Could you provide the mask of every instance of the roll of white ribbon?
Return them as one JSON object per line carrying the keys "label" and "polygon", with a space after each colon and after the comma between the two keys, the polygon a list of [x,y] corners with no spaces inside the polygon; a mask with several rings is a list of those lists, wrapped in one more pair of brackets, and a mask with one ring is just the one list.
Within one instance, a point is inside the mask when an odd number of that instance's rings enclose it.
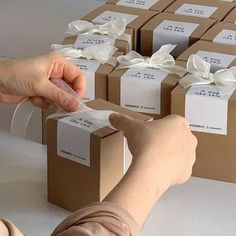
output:
{"label": "roll of white ribbon", "polygon": [[228,69],[224,69],[216,71],[215,73],[211,73],[210,71],[211,67],[211,64],[205,61],[201,58],[198,56],[193,54],[189,58],[187,64],[187,70],[188,74],[181,79],[180,79],[179,83],[182,87],[187,88],[191,86],[198,85],[215,84],[223,93],[222,89],[223,87],[227,88],[228,87],[236,89],[236,67],[232,67]]}
{"label": "roll of white ribbon", "polygon": [[176,46],[177,45],[166,44],[168,45],[163,45],[160,49],[149,58],[150,57],[144,57],[136,52],[132,51],[126,55],[117,57],[118,63],[119,61],[119,67],[118,65],[117,69],[130,68],[150,68],[159,69],[166,72],[173,74],[176,74],[182,77],[186,72],[186,70],[185,69],[181,67],[176,65],[173,56],[170,54]]}

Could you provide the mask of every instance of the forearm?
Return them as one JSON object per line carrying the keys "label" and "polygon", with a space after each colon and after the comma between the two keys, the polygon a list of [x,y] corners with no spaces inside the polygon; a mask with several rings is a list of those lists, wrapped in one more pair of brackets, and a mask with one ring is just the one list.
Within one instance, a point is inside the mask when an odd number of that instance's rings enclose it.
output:
{"label": "forearm", "polygon": [[105,201],[113,202],[117,204],[121,207],[129,212],[136,221],[141,229],[146,219],[151,210],[154,205],[165,191],[167,190],[170,185],[167,180],[164,176],[163,170],[159,169],[151,163],[147,166],[147,163],[142,161],[144,159],[140,157],[134,159],[138,160],[133,164],[131,166],[127,173],[120,182],[114,189],[105,199]]}

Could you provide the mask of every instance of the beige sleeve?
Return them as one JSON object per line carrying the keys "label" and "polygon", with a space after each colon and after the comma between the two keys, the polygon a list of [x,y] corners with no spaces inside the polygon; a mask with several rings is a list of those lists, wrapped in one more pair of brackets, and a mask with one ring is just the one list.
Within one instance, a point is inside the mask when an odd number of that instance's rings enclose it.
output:
{"label": "beige sleeve", "polygon": [[0,218],[0,235],[3,236],[23,236],[22,232],[21,234],[20,232],[16,227],[16,226],[9,221],[5,220],[1,220]]}
{"label": "beige sleeve", "polygon": [[86,236],[140,236],[140,230],[138,226],[130,214],[126,211],[115,204],[108,202],[103,202],[101,203],[95,203],[81,209],[74,213],[62,222],[55,230],[52,234],[52,236],[73,236],[75,235]]}

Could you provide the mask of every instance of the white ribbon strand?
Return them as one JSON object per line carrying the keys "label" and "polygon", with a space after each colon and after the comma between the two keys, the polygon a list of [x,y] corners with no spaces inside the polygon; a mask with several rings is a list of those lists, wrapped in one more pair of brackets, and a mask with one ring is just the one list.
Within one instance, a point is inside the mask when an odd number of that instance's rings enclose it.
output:
{"label": "white ribbon strand", "polygon": [[173,56],[170,54],[176,46],[177,45],[166,44],[168,45],[163,45],[157,52],[153,54],[150,58],[141,56],[141,55],[134,51],[132,51],[124,56],[119,56],[117,59],[119,63],[119,65],[116,69],[131,68],[150,68],[159,69],[166,72],[173,74],[176,74],[182,77],[186,72],[186,70],[185,69],[181,67],[176,65]]}
{"label": "white ribbon strand", "polygon": [[66,34],[73,35],[79,35],[96,34],[107,35],[112,38],[116,38],[124,33],[126,26],[127,23],[125,18],[117,18],[117,19],[110,21],[102,25],[96,25],[90,22],[83,20],[74,21],[68,24],[68,28],[66,32]]}
{"label": "white ribbon strand", "polygon": [[112,46],[113,45],[105,44],[95,45],[88,47],[87,47],[82,50],[73,48],[73,45],[67,45],[53,44],[51,47],[52,49],[57,51],[64,55],[67,59],[73,59],[84,58],[89,60],[94,59],[92,60],[96,60],[103,64],[107,62],[117,50],[118,49]]}
{"label": "white ribbon strand", "polygon": [[182,87],[187,88],[194,85],[201,85],[214,84],[219,88],[222,90],[222,86],[223,87],[233,88],[236,89],[236,67],[232,67],[228,69],[224,69],[216,71],[215,73],[211,73],[210,71],[211,67],[211,64],[205,61],[201,58],[199,56],[192,54],[189,58],[187,64],[187,70],[188,74],[181,79],[180,79],[179,83]]}

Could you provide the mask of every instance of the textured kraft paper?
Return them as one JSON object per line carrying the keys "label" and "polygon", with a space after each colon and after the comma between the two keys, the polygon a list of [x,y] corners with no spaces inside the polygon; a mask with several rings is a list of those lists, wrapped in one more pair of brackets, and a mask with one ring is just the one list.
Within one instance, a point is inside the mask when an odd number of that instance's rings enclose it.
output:
{"label": "textured kraft paper", "polygon": [[[171,92],[175,87],[177,85],[180,78],[179,76],[171,74],[168,74],[166,78],[161,82],[161,104],[160,102],[161,108],[161,114],[159,115],[144,113],[143,114],[147,115],[153,118],[154,119],[159,119],[164,117],[170,114],[171,109],[170,104],[171,106],[171,95],[170,97]],[[120,105],[120,86],[121,78],[128,69],[117,69],[119,70],[114,70],[108,77],[108,101],[118,105]],[[185,67],[185,63],[181,62],[176,63],[180,66]]]}
{"label": "textured kraft paper", "polygon": [[[201,39],[202,40],[213,42],[213,41],[218,34],[223,30],[232,30],[236,31],[236,24],[228,23],[224,22],[220,22],[216,24],[203,35]],[[236,12],[235,13],[236,15]]]}
{"label": "textured kraft paper", "polygon": [[[222,21],[227,15],[236,5],[235,3],[231,2],[222,1],[212,0],[177,0],[169,7],[165,10],[165,12],[174,13],[184,4],[193,4],[207,6],[213,7],[217,7],[218,8],[210,17],[210,18],[215,19],[219,20],[217,21]],[[204,19],[206,19],[205,17]]]}
{"label": "textured kraft paper", "polygon": [[[113,189],[123,176],[124,158],[124,137],[122,132],[105,127],[93,132],[90,137],[90,167],[81,164],[58,156],[57,153],[57,123],[59,118],[48,119],[47,125],[48,131],[47,139],[48,137],[48,171],[48,201],[61,207],[71,211],[75,211],[84,206],[93,202],[101,201]],[[151,118],[147,116],[133,112],[110,103],[101,99],[87,102],[86,105],[94,109],[103,110],[112,110],[132,117],[141,120],[150,120]]]}
{"label": "textured kraft paper", "polygon": [[141,50],[141,54],[145,56],[151,56],[153,53],[153,32],[157,27],[159,25],[165,20],[193,23],[196,23],[200,25],[193,31],[189,38],[189,45],[191,45],[200,39],[203,34],[214,24],[216,23],[216,20],[212,19],[205,19],[197,17],[193,17],[187,16],[177,15],[166,13],[161,13],[153,18],[146,24],[141,28],[141,44],[140,48]]}
{"label": "textured kraft paper", "polygon": [[140,28],[149,20],[154,16],[158,13],[157,12],[141,9],[127,7],[114,5],[105,4],[89,13],[81,19],[84,20],[91,21],[104,12],[107,11],[117,12],[122,13],[134,15],[135,15],[139,16],[126,26],[133,30],[133,49],[135,50],[139,50],[139,44],[138,46],[140,34]]}
{"label": "textured kraft paper", "polygon": [[236,8],[234,8],[228,15],[224,20],[224,22],[233,23],[235,23],[236,21]]}
{"label": "textured kraft paper", "polygon": [[[115,47],[120,51],[126,54],[131,51],[132,45],[130,45],[129,46],[129,42],[124,40],[118,39],[116,39],[115,42],[114,47]],[[77,38],[78,37],[79,39],[79,36],[67,36],[69,37],[67,37],[63,40],[62,44],[74,44]],[[132,31],[133,33],[132,29],[126,28],[125,32],[123,33],[130,35],[131,35],[131,44],[132,44]]]}
{"label": "textured kraft paper", "polygon": [[[206,51],[219,53],[231,55],[236,55],[236,46],[220,44],[221,43],[214,43],[206,41],[201,40],[197,42],[190,47],[177,58],[177,61],[180,61],[187,62],[187,61],[191,54],[195,54],[199,51]],[[236,66],[236,57],[228,67]]]}
{"label": "textured kraft paper", "polygon": [[[236,147],[235,143],[236,137],[236,96],[236,90],[231,97],[228,104],[228,135],[222,135],[206,133],[198,132],[193,132],[196,136],[198,140],[197,153],[196,152],[197,157],[196,162],[193,168],[193,176],[211,179],[230,182],[236,183]],[[183,88],[179,85],[172,91],[171,98],[171,113],[183,116],[185,115],[185,97],[188,90]]]}
{"label": "textured kraft paper", "polygon": [[[164,10],[174,2],[174,0],[159,0],[150,7],[149,10],[160,12],[164,11]],[[119,0],[109,0],[105,3],[110,4],[114,4],[116,5]]]}

